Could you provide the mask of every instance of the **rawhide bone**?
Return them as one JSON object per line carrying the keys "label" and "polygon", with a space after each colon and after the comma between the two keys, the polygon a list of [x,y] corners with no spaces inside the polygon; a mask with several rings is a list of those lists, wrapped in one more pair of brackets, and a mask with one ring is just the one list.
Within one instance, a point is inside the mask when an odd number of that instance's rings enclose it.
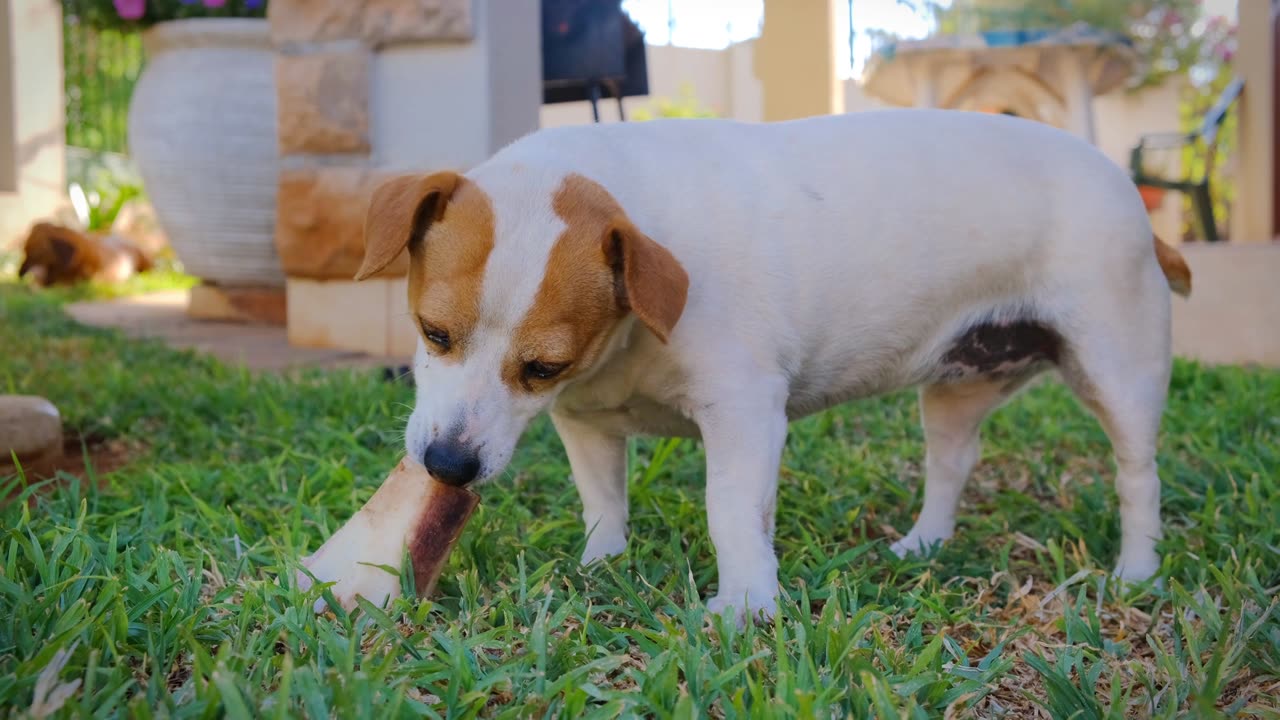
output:
{"label": "rawhide bone", "polygon": [[[357,595],[381,607],[400,594],[399,576],[388,572],[386,567],[399,569],[406,547],[412,563],[417,594],[422,598],[431,594],[451,552],[480,499],[474,492],[437,481],[422,467],[402,460],[366,504],[312,555],[302,559],[302,563],[319,582],[336,582],[330,589],[343,609],[354,609]],[[309,590],[313,580],[299,570],[295,578],[300,588]],[[321,599],[315,602],[314,612],[324,611],[325,601]]]}

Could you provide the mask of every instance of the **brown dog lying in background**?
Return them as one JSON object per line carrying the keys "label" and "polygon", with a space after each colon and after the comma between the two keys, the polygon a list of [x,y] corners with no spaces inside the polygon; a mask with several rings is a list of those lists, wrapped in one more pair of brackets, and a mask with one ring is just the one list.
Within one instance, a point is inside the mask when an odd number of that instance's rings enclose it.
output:
{"label": "brown dog lying in background", "polygon": [[40,286],[69,285],[93,280],[104,282],[122,282],[136,273],[151,269],[153,263],[146,253],[125,238],[113,235],[88,234],[63,226],[42,222],[32,228],[25,244],[23,262],[19,270],[19,278],[30,274]]}

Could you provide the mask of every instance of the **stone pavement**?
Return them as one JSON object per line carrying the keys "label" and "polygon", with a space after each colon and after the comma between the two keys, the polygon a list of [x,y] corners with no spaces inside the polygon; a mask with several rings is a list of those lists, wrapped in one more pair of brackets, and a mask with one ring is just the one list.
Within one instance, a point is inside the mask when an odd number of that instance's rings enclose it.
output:
{"label": "stone pavement", "polygon": [[377,357],[351,351],[294,347],[288,344],[284,327],[191,319],[186,313],[187,293],[183,291],[169,291],[113,300],[76,303],[67,306],[67,314],[80,323],[96,327],[117,329],[130,337],[158,339],[175,348],[195,350],[211,354],[227,363],[243,365],[251,369],[274,371],[305,367],[334,368],[380,368],[407,364],[407,359]]}

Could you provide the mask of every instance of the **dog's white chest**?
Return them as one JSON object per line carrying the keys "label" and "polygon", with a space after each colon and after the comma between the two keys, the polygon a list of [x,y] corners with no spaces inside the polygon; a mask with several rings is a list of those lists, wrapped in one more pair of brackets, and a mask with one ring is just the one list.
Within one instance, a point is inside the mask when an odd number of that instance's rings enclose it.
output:
{"label": "dog's white chest", "polygon": [[675,408],[640,394],[631,395],[618,402],[602,403],[589,392],[568,392],[557,400],[555,408],[556,412],[571,416],[607,433],[624,436],[643,435],[678,437],[699,437],[699,431],[696,424]]}

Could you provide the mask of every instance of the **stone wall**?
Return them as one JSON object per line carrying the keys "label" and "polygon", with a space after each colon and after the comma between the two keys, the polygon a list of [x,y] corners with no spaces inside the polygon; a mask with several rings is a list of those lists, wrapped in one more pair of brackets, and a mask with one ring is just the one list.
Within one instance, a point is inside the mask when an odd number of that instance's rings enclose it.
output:
{"label": "stone wall", "polygon": [[1276,176],[1276,144],[1280,139],[1276,137],[1274,113],[1277,64],[1274,44],[1276,36],[1276,3],[1263,0],[1241,0],[1238,5],[1238,52],[1234,61],[1234,71],[1244,79],[1244,91],[1238,103],[1237,146],[1241,151],[1235,157],[1235,177],[1236,199],[1232,208],[1229,235],[1232,241],[1260,242],[1271,241],[1276,234],[1275,184],[1280,181]]}
{"label": "stone wall", "polygon": [[538,126],[541,86],[539,3],[503,0],[271,0],[268,13],[276,55],[279,147],[282,154],[275,241],[286,278],[289,339],[296,345],[350,349],[381,355],[404,356],[412,353],[417,333],[405,312],[407,258],[403,255],[377,277],[357,284],[351,281],[362,260],[364,220],[371,191],[384,179],[398,173],[427,173],[445,169],[464,171]]}
{"label": "stone wall", "polygon": [[[272,39],[278,51],[275,69],[278,98],[278,130],[282,167],[277,217],[276,242],[285,274],[292,277],[350,280],[359,266],[363,245],[362,231],[366,204],[373,187],[387,174],[376,167],[371,121],[374,68],[380,53],[394,45],[471,42],[475,35],[472,0],[273,0],[268,7]],[[406,272],[403,259],[386,271],[396,277]]]}
{"label": "stone wall", "polygon": [[2,0],[0,4],[0,252],[20,248],[31,225],[39,220],[52,220],[69,205],[66,196],[63,78],[61,58],[62,38],[61,5],[53,0]]}
{"label": "stone wall", "polygon": [[1280,368],[1280,332],[1276,331],[1276,318],[1280,316],[1280,293],[1276,288],[1276,278],[1280,276],[1280,241],[1262,242],[1233,242],[1219,243],[1187,243],[1179,246],[1192,271],[1193,294],[1187,299],[1175,297],[1172,304],[1172,337],[1174,354],[1214,364],[1238,364]]}

